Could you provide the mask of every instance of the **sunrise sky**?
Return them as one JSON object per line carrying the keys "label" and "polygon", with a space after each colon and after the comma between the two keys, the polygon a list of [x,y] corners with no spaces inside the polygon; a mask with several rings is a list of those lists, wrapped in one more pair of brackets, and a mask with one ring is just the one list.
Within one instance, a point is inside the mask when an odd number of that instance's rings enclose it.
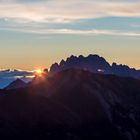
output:
{"label": "sunrise sky", "polygon": [[111,63],[114,61],[118,63],[126,64],[131,67],[140,68],[140,0],[0,0],[0,68],[5,69],[9,68],[16,69],[20,69],[33,70],[33,69],[49,67],[52,63],[57,62],[71,55],[79,55],[81,54],[86,56],[89,54],[98,54],[104,57]]}

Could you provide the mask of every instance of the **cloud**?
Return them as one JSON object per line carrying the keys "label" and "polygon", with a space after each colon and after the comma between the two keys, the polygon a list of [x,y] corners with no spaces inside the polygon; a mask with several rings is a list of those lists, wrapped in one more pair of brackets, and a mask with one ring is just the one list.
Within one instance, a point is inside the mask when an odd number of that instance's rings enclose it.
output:
{"label": "cloud", "polygon": [[130,31],[126,31],[112,30],[100,30],[96,29],[86,30],[70,29],[45,29],[37,28],[39,29],[34,28],[30,29],[24,28],[0,28],[0,30],[14,31],[19,32],[34,34],[41,35],[77,35],[92,36],[102,35],[111,36],[117,36],[136,37],[140,37],[140,32],[131,31],[130,33]]}
{"label": "cloud", "polygon": [[[125,36],[140,36],[140,33],[135,31],[125,32],[126,31],[108,30],[103,30],[91,29],[87,28],[88,30],[75,29],[74,26],[77,27],[81,28],[81,26],[79,21],[83,20],[87,22],[89,21],[86,19],[91,19],[107,17],[140,17],[140,2],[136,0],[133,1],[129,0],[99,0],[101,1],[93,0],[73,0],[69,1],[59,0],[0,0],[0,17],[1,21],[5,21],[0,25],[1,30],[15,31],[20,32],[36,34],[41,34],[45,35],[52,34],[63,34],[86,35],[102,35]],[[67,24],[68,26],[55,26],[55,24]],[[130,26],[133,27],[139,27],[138,23],[134,25],[134,24]],[[69,24],[73,22],[77,23],[72,26],[69,26]],[[60,29],[51,29],[56,27]],[[50,24],[45,24],[47,23],[52,23]],[[61,29],[62,28],[67,28],[65,29]]]}
{"label": "cloud", "polygon": [[89,30],[81,30],[65,29],[47,29],[49,30],[39,31],[40,32],[33,31],[31,32],[42,34],[66,34],[71,35],[69,34],[76,35],[109,35],[113,36],[111,35],[116,36],[131,36],[129,37],[134,36],[140,36],[140,33],[132,32],[123,32],[111,30],[99,30],[95,29]]}
{"label": "cloud", "polygon": [[32,80],[34,74],[32,74],[34,73],[29,71],[15,70],[11,70],[7,69],[9,70],[4,70],[0,69],[0,89],[4,88],[5,87],[18,78],[24,80],[26,82],[28,82]]}
{"label": "cloud", "polygon": [[123,1],[109,0],[103,0],[99,1],[91,0],[79,0],[73,1],[55,0],[36,0],[34,3],[33,0],[28,1],[26,0],[25,1],[19,0],[1,0],[0,3],[0,18],[12,19],[12,20],[16,21],[37,22],[55,22],[64,23],[71,22],[76,20],[87,19],[98,18],[111,16],[120,17],[140,17],[140,2],[136,1],[122,0]]}
{"label": "cloud", "polygon": [[139,24],[133,23],[135,24],[130,24],[131,27],[134,27],[139,28],[140,26],[140,24]]}

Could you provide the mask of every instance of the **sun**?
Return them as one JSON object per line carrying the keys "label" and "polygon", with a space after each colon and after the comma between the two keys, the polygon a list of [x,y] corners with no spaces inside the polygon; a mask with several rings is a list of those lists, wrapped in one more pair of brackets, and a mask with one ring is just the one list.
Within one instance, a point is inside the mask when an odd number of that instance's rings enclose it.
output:
{"label": "sun", "polygon": [[44,72],[40,69],[36,69],[38,70],[35,70],[35,73],[38,75],[42,75],[43,73]]}

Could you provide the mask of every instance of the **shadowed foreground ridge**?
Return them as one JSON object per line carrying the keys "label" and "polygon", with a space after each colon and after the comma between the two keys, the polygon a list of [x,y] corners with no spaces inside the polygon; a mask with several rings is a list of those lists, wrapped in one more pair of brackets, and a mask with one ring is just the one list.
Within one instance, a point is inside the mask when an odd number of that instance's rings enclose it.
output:
{"label": "shadowed foreground ridge", "polygon": [[140,81],[135,79],[129,78],[121,78],[116,76],[110,75],[106,75],[94,74],[87,71],[73,69],[69,69],[49,76],[44,80],[37,84],[31,83],[28,87],[19,89],[5,90],[0,90],[0,136],[29,136],[39,138],[45,137],[49,139],[76,140],[110,139],[117,140],[130,140],[128,139],[136,140],[140,140]]}

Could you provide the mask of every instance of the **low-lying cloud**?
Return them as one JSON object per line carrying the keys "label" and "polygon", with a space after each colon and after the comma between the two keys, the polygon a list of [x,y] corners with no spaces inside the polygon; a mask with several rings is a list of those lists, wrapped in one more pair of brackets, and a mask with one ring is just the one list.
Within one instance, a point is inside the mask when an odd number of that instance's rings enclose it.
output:
{"label": "low-lying cloud", "polygon": [[34,73],[33,72],[18,70],[11,70],[7,69],[9,70],[0,70],[0,89],[4,88],[5,87],[10,84],[10,83],[18,78],[19,79],[21,79],[25,81],[26,82],[32,81],[31,80],[34,75]]}
{"label": "low-lying cloud", "polygon": [[113,36],[119,36],[134,37],[140,37],[140,32],[131,31],[127,31],[111,30],[103,30],[95,29],[87,30],[71,29],[45,29],[37,28],[39,29],[33,28],[32,29],[26,28],[0,28],[0,30],[14,31],[19,32],[34,34],[41,35],[60,35],[58,34],[63,35],[75,35],[90,36],[96,36],[100,35]]}

